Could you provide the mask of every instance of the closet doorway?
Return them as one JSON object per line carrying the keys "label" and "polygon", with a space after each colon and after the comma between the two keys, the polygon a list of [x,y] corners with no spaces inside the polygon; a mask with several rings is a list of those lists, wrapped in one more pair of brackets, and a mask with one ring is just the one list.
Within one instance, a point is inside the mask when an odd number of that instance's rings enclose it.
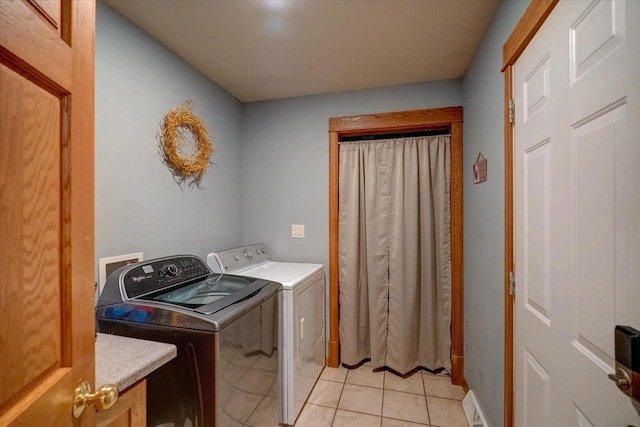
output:
{"label": "closet doorway", "polygon": [[451,375],[453,384],[466,386],[463,373],[463,325],[462,302],[462,130],[463,114],[462,107],[443,108],[334,118],[329,119],[329,220],[330,224],[329,291],[329,342],[327,366],[336,367],[340,364],[339,329],[339,269],[338,265],[339,193],[339,146],[341,138],[363,137],[375,135],[421,132],[444,128],[449,129],[451,137],[450,170],[450,223],[451,245]]}

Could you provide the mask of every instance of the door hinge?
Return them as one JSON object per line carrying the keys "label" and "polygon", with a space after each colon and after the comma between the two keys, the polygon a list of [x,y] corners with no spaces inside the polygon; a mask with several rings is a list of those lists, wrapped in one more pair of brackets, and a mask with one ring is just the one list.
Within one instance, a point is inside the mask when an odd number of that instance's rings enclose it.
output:
{"label": "door hinge", "polygon": [[508,107],[509,123],[514,123],[515,119],[515,104],[513,99],[509,99]]}
{"label": "door hinge", "polygon": [[510,271],[509,274],[509,295],[514,296],[515,294],[515,273],[512,271]]}

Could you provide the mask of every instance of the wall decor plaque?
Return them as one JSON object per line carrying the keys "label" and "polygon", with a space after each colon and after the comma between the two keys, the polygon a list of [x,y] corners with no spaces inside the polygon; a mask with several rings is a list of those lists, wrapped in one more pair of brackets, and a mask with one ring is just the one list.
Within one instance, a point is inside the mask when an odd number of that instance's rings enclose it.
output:
{"label": "wall decor plaque", "polygon": [[479,153],[476,161],[473,165],[473,180],[474,184],[478,184],[487,180],[487,159],[480,153]]}

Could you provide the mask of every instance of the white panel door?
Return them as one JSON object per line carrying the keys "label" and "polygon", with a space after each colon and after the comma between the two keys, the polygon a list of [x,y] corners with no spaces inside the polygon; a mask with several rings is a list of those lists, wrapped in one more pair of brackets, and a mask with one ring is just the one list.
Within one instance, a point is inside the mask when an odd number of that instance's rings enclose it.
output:
{"label": "white panel door", "polygon": [[549,426],[640,427],[640,405],[621,393],[608,377],[615,367],[614,330],[616,324],[628,325],[640,330],[640,83],[640,1],[565,1],[561,0],[515,65],[515,247],[516,269],[515,346],[515,426],[540,427]]}

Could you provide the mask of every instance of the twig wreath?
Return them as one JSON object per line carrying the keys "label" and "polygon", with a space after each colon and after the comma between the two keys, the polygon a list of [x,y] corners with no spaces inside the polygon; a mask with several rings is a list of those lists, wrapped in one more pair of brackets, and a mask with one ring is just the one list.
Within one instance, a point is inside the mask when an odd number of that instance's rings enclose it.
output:
{"label": "twig wreath", "polygon": [[[210,158],[214,148],[207,129],[199,118],[193,112],[191,108],[192,100],[188,100],[168,112],[161,123],[161,129],[158,135],[160,152],[164,162],[170,170],[179,185],[199,186],[205,174],[210,163]],[[189,145],[188,133],[192,134],[195,147],[195,152],[184,155],[181,150]]]}

